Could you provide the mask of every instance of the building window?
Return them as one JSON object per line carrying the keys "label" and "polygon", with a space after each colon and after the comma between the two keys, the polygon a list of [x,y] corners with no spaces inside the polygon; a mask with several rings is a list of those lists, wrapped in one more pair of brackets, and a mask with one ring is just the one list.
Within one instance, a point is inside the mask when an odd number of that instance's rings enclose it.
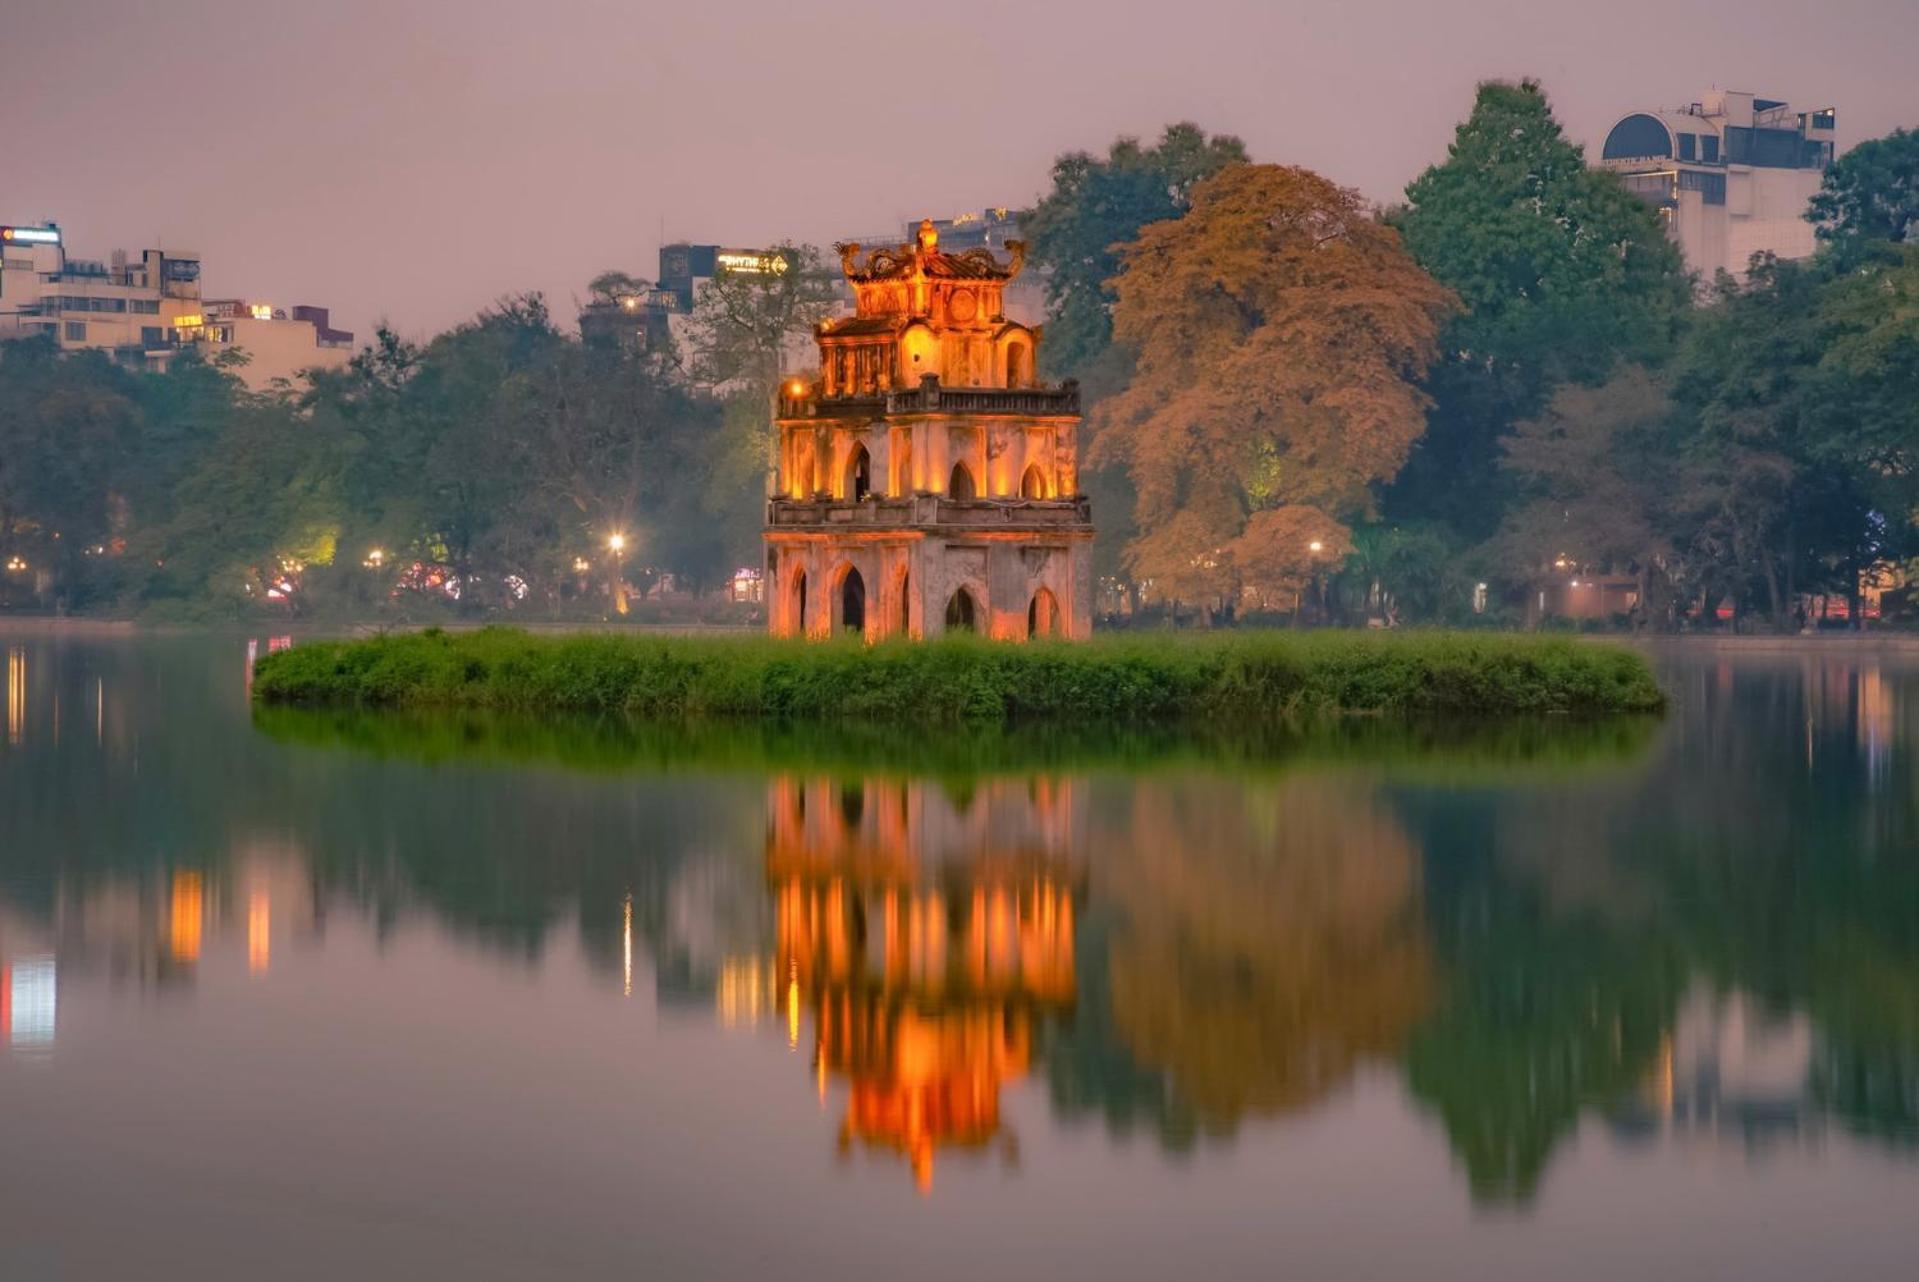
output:
{"label": "building window", "polygon": [[137,299],[132,301],[131,310],[137,313],[146,314],[158,314],[159,308],[158,300],[143,300]]}
{"label": "building window", "polygon": [[1679,177],[1680,190],[1700,191],[1704,205],[1724,205],[1726,201],[1726,176],[1722,173],[1705,173],[1694,171],[1682,171]]}
{"label": "building window", "polygon": [[1697,159],[1696,138],[1693,134],[1681,133],[1678,137],[1678,155],[1680,160],[1691,161]]}
{"label": "building window", "polygon": [[87,327],[85,322],[66,322],[64,328],[65,339],[69,342],[85,342],[87,337]]}
{"label": "building window", "polygon": [[143,345],[149,347],[160,346],[164,341],[164,328],[157,326],[143,326],[141,332]]}
{"label": "building window", "polygon": [[1701,156],[1702,160],[1707,163],[1717,163],[1719,159],[1719,139],[1715,136],[1703,136],[1700,141],[1702,151]]}

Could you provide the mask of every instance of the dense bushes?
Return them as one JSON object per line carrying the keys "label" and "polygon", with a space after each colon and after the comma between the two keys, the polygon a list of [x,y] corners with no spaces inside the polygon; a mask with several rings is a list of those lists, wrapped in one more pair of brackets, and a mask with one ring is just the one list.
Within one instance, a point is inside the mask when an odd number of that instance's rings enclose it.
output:
{"label": "dense bushes", "polygon": [[1644,712],[1662,709],[1665,700],[1644,660],[1628,650],[1558,638],[1425,633],[1267,632],[1212,636],[1102,638],[1091,643],[996,644],[963,637],[926,644],[804,644],[757,638],[583,635],[547,638],[493,627],[460,635],[433,631],[348,642],[315,642],[264,657],[256,670],[254,693],[262,702],[617,711],[644,716],[775,717],[949,723],[964,721],[1160,721],[1184,718],[1261,718],[1330,711],[1476,714]]}

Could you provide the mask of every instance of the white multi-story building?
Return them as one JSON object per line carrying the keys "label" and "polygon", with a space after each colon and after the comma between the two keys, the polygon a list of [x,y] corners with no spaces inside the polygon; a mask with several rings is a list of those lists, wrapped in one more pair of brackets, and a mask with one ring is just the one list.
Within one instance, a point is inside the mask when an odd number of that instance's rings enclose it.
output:
{"label": "white multi-story building", "polygon": [[0,227],[0,338],[47,336],[63,351],[104,350],[126,363],[153,369],[163,368],[173,349],[173,324],[178,317],[198,312],[200,305],[200,255],[178,251],[145,250],[137,261],[118,251],[106,262],[69,258],[58,225]]}
{"label": "white multi-story building", "polygon": [[62,351],[98,350],[131,367],[158,373],[185,347],[196,347],[206,355],[238,350],[246,356],[236,371],[253,390],[265,390],[281,379],[293,384],[310,368],[338,368],[350,359],[353,334],[330,328],[327,309],[303,306],[283,309],[259,302],[202,299],[200,255],[178,250],[145,249],[137,258],[118,250],[106,262],[69,257],[60,227],[51,224],[0,226],[0,340],[46,336]]}
{"label": "white multi-story building", "polygon": [[1788,103],[1740,92],[1715,91],[1681,110],[1632,113],[1615,124],[1605,139],[1599,164],[1620,174],[1628,188],[1658,207],[1688,266],[1708,285],[1721,269],[1741,278],[1755,254],[1769,253],[1786,260],[1811,256],[1816,244],[1812,224],[1805,219],[1809,200],[1818,190],[1834,155],[1835,112],[1832,108],[1795,112]]}

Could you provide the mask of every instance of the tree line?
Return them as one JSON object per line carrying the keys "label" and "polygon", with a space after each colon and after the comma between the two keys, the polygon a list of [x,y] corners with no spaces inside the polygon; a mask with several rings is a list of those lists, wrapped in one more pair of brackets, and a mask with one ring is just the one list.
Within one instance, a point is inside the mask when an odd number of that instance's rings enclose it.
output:
{"label": "tree line", "polygon": [[[132,373],[98,352],[63,357],[41,341],[9,343],[0,357],[0,563],[0,606],[190,617],[253,613],[458,615],[512,610],[604,615],[666,575],[694,596],[756,562],[766,452],[766,413],[778,364],[767,359],[765,334],[713,307],[696,314],[697,352],[589,344],[558,329],[539,295],[512,297],[421,345],[385,329],[342,370],[312,372],[304,387],[249,393],[230,363],[180,354],[163,374]],[[825,275],[809,252],[791,280],[749,284],[748,311],[804,326],[823,304]]]}
{"label": "tree line", "polygon": [[[1089,401],[1085,478],[1100,528],[1096,565],[1109,598],[1181,618],[1289,614],[1357,621],[1518,621],[1544,582],[1600,573],[1634,585],[1633,625],[1664,628],[1732,614],[1789,628],[1806,593],[1856,597],[1863,575],[1897,575],[1914,556],[1919,403],[1919,135],[1901,131],[1857,147],[1832,166],[1808,211],[1822,248],[1810,261],[1756,260],[1741,279],[1693,280],[1651,207],[1567,141],[1537,83],[1485,83],[1447,152],[1385,210],[1305,168],[1254,162],[1238,139],[1178,123],[1150,146],[1122,137],[1104,155],[1064,154],[1023,228],[1047,294],[1046,373],[1079,379]],[[228,612],[609,612],[666,575],[682,589],[711,590],[757,560],[772,401],[790,349],[835,303],[835,282],[815,249],[786,245],[787,273],[720,274],[697,300],[687,349],[600,347],[559,330],[538,295],[512,297],[423,344],[382,329],[348,367],[266,395],[248,393],[229,367],[183,354],[158,376],[23,340],[0,347],[0,606],[191,615]],[[612,303],[639,283],[612,271],[591,283],[595,300]]]}
{"label": "tree line", "polygon": [[1050,354],[1092,394],[1089,483],[1105,533],[1098,568],[1135,603],[1210,616],[1272,610],[1381,621],[1517,619],[1543,582],[1604,573],[1634,584],[1633,625],[1670,628],[1725,612],[1789,627],[1804,593],[1857,598],[1862,576],[1897,574],[1917,552],[1919,392],[1919,135],[1901,131],[1855,148],[1830,169],[1809,209],[1822,249],[1807,262],[1757,258],[1743,279],[1690,277],[1657,212],[1566,140],[1538,84],[1483,84],[1446,157],[1408,185],[1403,203],[1381,211],[1305,169],[1252,162],[1239,140],[1175,124],[1151,147],[1123,138],[1103,157],[1064,155],[1029,223],[1034,258],[1047,273]]}

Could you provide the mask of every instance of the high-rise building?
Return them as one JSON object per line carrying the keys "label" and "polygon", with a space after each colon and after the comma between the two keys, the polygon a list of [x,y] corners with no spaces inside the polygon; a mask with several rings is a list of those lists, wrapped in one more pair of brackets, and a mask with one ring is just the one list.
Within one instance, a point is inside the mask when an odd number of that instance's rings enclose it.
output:
{"label": "high-rise building", "polygon": [[253,390],[264,390],[279,380],[296,381],[307,369],[339,367],[350,358],[353,334],[330,327],[328,308],[301,306],[284,309],[265,303],[235,299],[209,300],[202,298],[200,254],[149,248],[135,257],[117,250],[105,261],[70,258],[58,224],[0,226],[0,339],[46,337],[63,352],[98,350],[131,367],[159,373],[183,348],[194,347],[206,355],[239,350],[246,358],[236,371]]}
{"label": "high-rise building", "polygon": [[1834,157],[1835,112],[1831,108],[1795,112],[1788,103],[1739,92],[1715,91],[1681,110],[1632,113],[1615,124],[1603,143],[1600,165],[1619,173],[1628,188],[1657,207],[1688,265],[1707,285],[1720,270],[1743,277],[1754,255],[1767,252],[1785,260],[1811,256],[1815,247],[1814,230],[1804,215]]}

